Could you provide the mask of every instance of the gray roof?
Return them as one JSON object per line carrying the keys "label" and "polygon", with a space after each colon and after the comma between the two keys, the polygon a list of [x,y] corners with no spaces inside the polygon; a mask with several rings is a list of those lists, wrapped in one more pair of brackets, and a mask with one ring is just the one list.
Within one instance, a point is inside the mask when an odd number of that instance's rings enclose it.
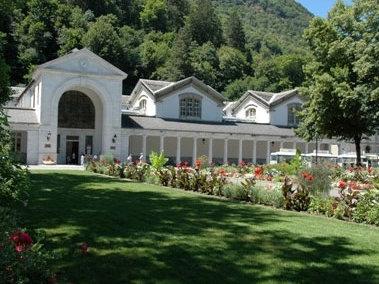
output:
{"label": "gray roof", "polygon": [[256,136],[276,136],[291,137],[295,136],[293,129],[285,127],[281,127],[268,124],[247,123],[227,121],[219,122],[188,121],[168,119],[153,117],[130,115],[122,115],[122,127],[126,128],[152,130],[182,131],[215,133],[230,134],[242,134]]}
{"label": "gray roof", "polygon": [[174,83],[166,81],[151,80],[145,79],[141,79],[140,81],[149,89],[153,92],[157,91]]}
{"label": "gray roof", "polygon": [[230,107],[232,107],[232,111],[236,110],[248,97],[253,97],[264,105],[268,108],[277,104],[293,96],[294,95],[298,94],[298,90],[297,89],[293,89],[293,90],[286,91],[278,93],[265,92],[250,90],[245,93],[239,100],[235,101],[233,105]]}
{"label": "gray roof", "polygon": [[20,108],[4,108],[5,112],[9,117],[8,119],[9,123],[20,124],[39,124],[37,117],[37,115],[34,109]]}
{"label": "gray roof", "polygon": [[11,87],[11,92],[12,90],[11,97],[16,98],[17,98],[25,91],[26,87],[27,86],[15,86]]}

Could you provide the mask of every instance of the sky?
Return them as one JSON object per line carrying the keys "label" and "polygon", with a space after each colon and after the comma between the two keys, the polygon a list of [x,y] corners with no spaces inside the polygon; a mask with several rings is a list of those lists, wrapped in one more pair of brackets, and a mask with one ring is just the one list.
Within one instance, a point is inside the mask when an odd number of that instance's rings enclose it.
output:
{"label": "sky", "polygon": [[[315,15],[317,16],[326,17],[328,12],[333,6],[335,4],[336,0],[296,0],[299,2],[311,12]],[[352,0],[345,0],[346,4],[351,4]]]}

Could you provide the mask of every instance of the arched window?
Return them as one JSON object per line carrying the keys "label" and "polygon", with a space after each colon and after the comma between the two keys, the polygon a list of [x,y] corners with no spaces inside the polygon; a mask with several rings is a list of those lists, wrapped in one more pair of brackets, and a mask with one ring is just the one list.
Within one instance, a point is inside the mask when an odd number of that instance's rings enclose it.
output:
{"label": "arched window", "polygon": [[254,108],[248,108],[245,113],[246,120],[247,119],[254,121],[256,120],[256,109]]}
{"label": "arched window", "polygon": [[200,99],[193,97],[185,97],[180,99],[180,118],[185,119],[201,119],[201,99]]}
{"label": "arched window", "polygon": [[63,94],[59,102],[58,113],[58,127],[61,128],[95,129],[95,109],[94,105],[89,97],[83,93],[76,91],[69,91]]}
{"label": "arched window", "polygon": [[299,122],[299,117],[298,117],[297,113],[301,108],[301,104],[299,103],[291,103],[293,104],[288,104],[288,126],[298,126]]}
{"label": "arched window", "polygon": [[145,110],[147,105],[147,100],[145,99],[141,99],[139,103],[139,109],[141,110]]}

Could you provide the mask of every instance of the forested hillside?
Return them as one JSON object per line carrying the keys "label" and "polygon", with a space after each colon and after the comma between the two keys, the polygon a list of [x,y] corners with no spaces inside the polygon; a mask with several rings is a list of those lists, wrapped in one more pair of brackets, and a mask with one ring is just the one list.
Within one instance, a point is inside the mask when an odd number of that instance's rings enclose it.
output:
{"label": "forested hillside", "polygon": [[126,0],[0,0],[0,50],[4,55],[5,61],[11,68],[11,84],[26,83],[35,66],[77,48],[87,47],[129,74],[129,78],[125,81],[125,95],[133,88],[139,77],[168,80],[177,80],[193,74],[234,100],[248,88],[257,90],[276,91],[295,87],[303,82],[302,66],[308,53],[302,38],[302,33],[312,16],[307,10],[293,0]]}

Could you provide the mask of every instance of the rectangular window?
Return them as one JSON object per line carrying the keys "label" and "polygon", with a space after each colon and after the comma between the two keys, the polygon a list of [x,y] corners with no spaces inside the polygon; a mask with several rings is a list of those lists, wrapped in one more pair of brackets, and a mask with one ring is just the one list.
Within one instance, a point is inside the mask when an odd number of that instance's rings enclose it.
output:
{"label": "rectangular window", "polygon": [[93,136],[86,136],[85,141],[85,154],[90,155],[92,155],[93,151]]}

